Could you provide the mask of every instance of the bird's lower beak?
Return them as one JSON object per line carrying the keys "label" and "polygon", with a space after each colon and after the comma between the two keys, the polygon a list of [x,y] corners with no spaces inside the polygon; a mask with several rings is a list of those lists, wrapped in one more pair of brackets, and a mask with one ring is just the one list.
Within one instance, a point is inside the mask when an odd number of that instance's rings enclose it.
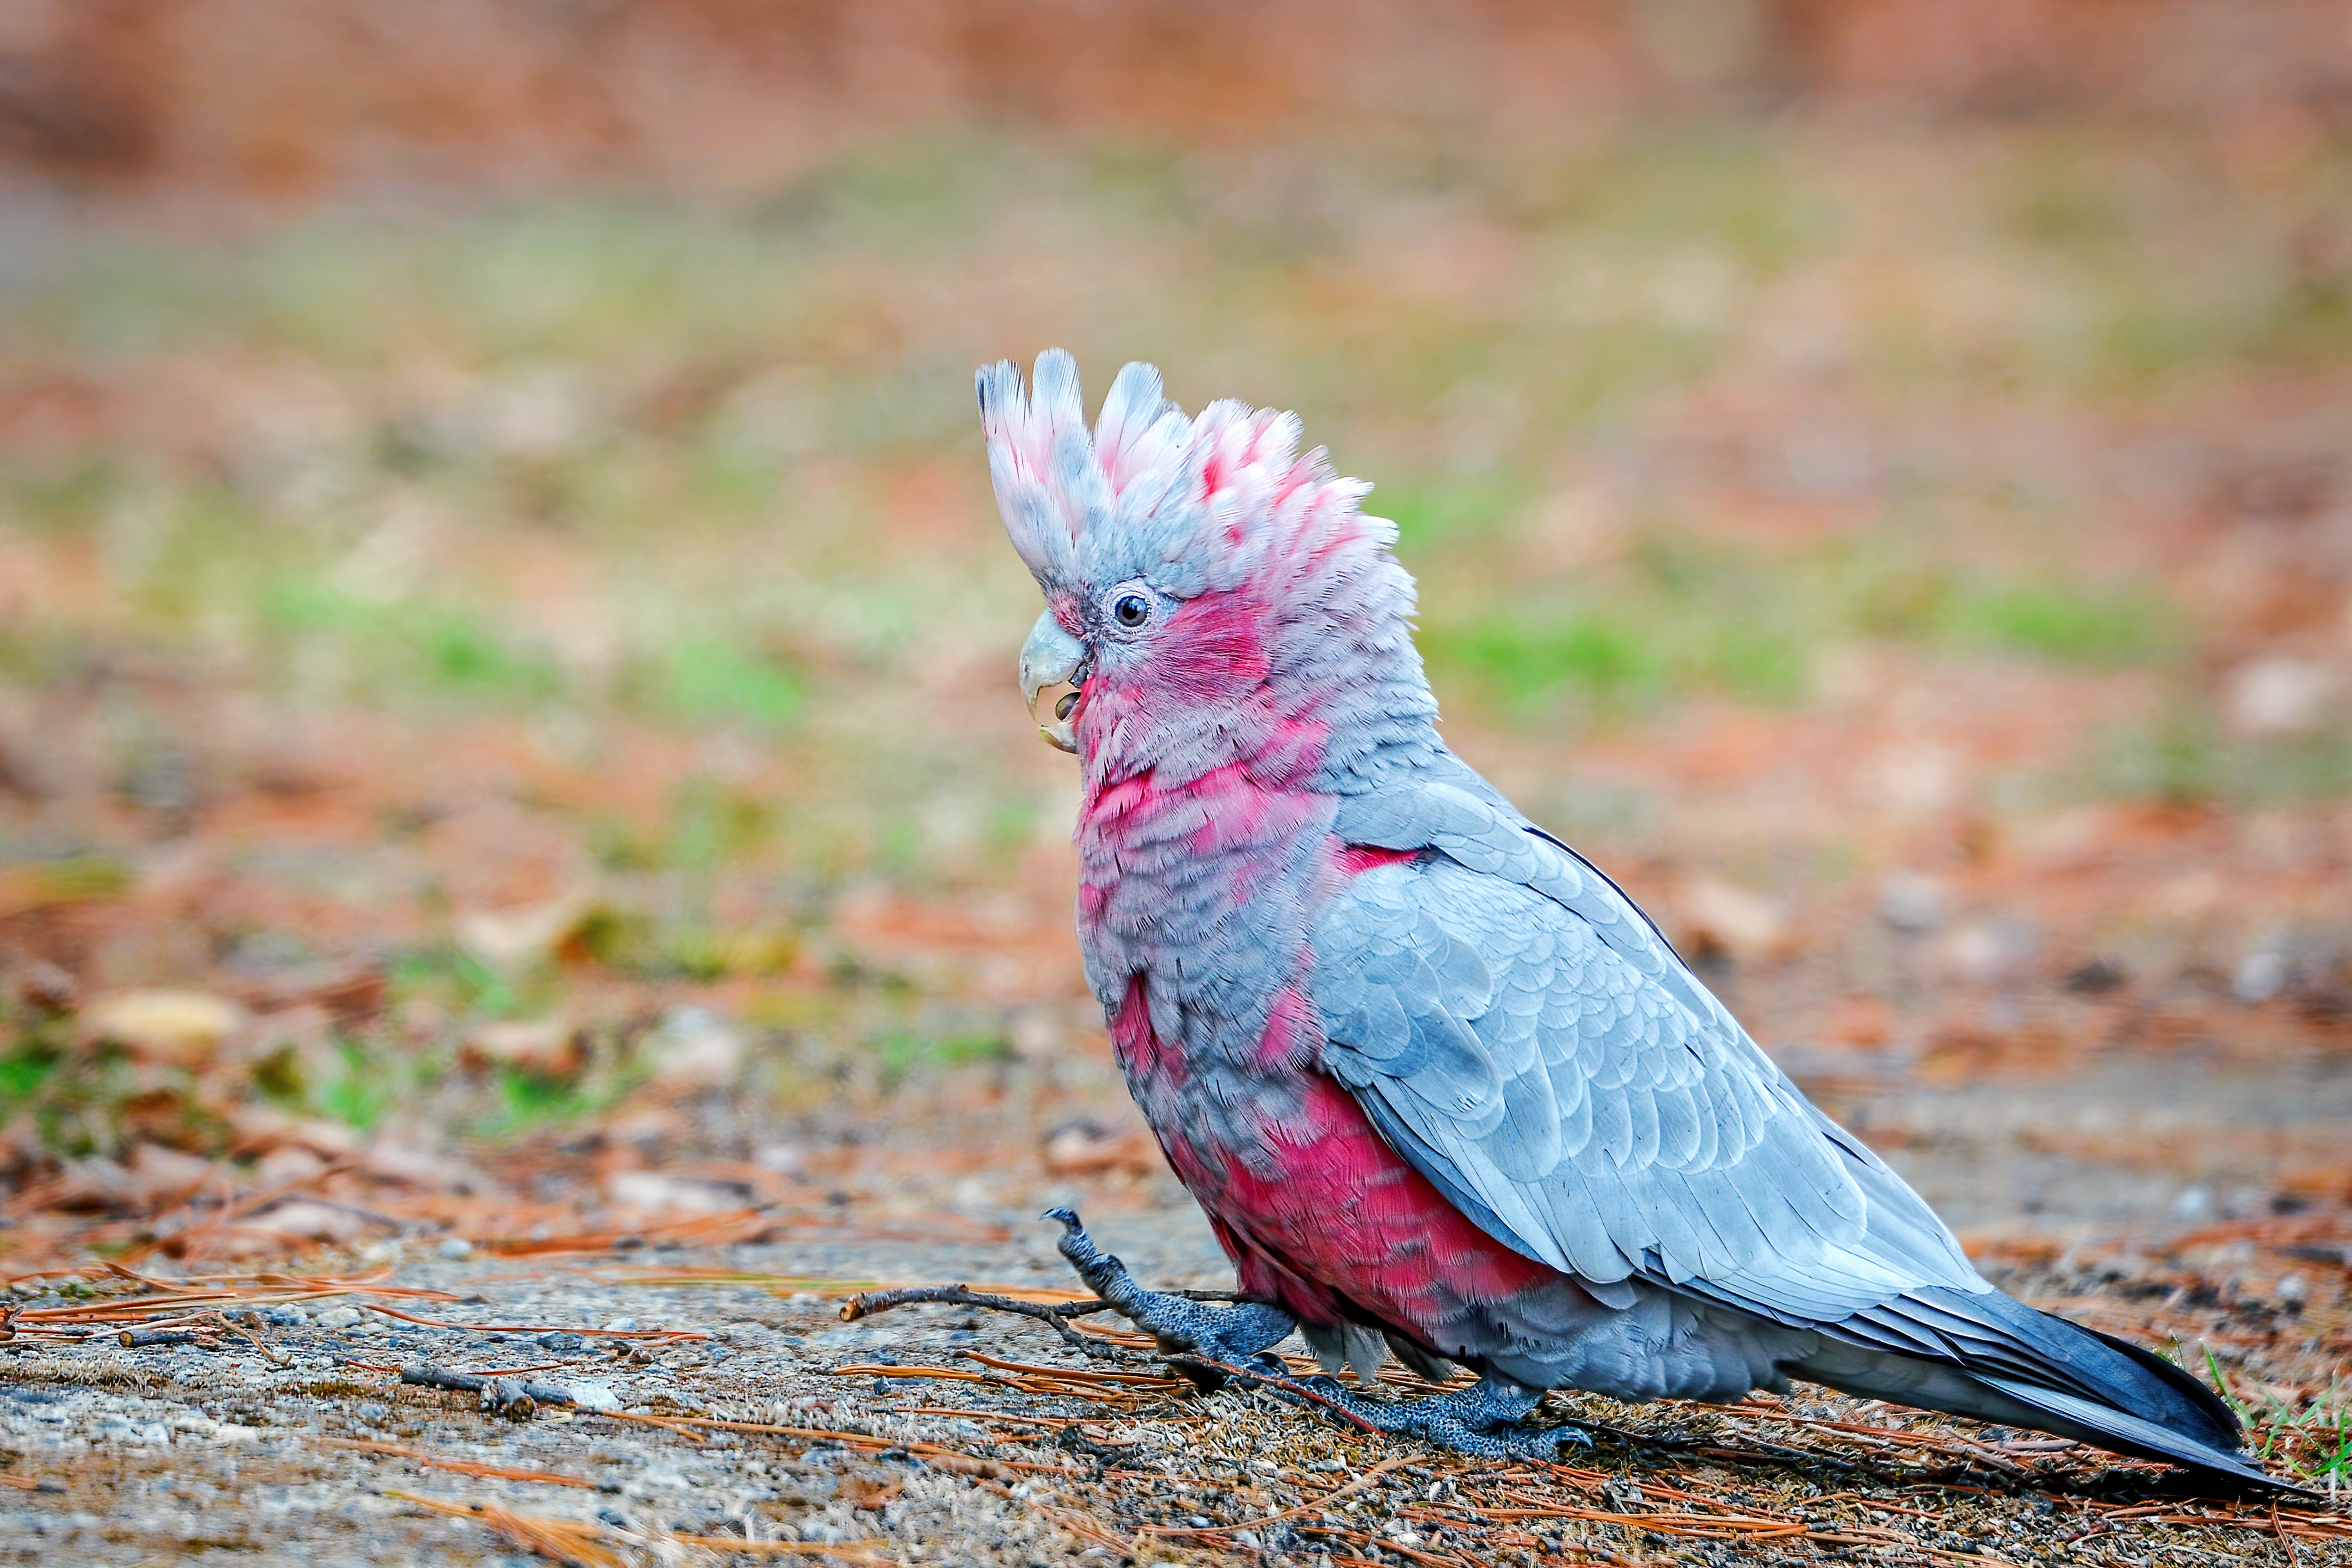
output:
{"label": "bird's lower beak", "polygon": [[[1039,616],[1020,653],[1019,679],[1031,716],[1035,720],[1041,694],[1052,687],[1074,685],[1081,679],[1087,651],[1084,643],[1063,629],[1050,609]],[[1076,754],[1077,748],[1070,716],[1077,696],[1074,689],[1055,701],[1052,721],[1039,721],[1039,737],[1058,749]]]}

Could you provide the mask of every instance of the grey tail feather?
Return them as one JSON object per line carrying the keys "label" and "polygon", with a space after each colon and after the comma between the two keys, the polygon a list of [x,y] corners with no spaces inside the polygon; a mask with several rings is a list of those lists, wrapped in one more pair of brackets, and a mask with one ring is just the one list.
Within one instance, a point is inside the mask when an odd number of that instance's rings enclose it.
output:
{"label": "grey tail feather", "polygon": [[2113,1452],[2180,1465],[2207,1488],[2232,1493],[2255,1489],[2300,1493],[2305,1489],[2268,1475],[2239,1450],[2241,1426],[2229,1406],[2185,1371],[2140,1348],[2023,1305],[1996,1290],[1971,1292],[1939,1287],[1916,1290],[1877,1310],[1896,1316],[1947,1349],[1942,1356],[1884,1348],[1838,1335],[1804,1360],[1784,1363],[1787,1373],[1846,1392],[2051,1433]]}

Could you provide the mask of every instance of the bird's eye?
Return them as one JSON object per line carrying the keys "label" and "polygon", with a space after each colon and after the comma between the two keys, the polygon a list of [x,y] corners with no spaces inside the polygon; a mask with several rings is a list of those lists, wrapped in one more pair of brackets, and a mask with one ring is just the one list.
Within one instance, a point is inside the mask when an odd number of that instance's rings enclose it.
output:
{"label": "bird's eye", "polygon": [[1150,604],[1141,594],[1127,593],[1118,596],[1112,606],[1113,618],[1123,627],[1132,629],[1142,626],[1150,619]]}

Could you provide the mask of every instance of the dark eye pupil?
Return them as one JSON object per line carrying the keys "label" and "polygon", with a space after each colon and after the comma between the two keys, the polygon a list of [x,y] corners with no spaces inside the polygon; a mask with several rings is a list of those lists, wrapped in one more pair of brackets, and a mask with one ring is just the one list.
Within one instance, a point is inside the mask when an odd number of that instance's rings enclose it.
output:
{"label": "dark eye pupil", "polygon": [[1121,625],[1130,627],[1141,626],[1148,617],[1149,606],[1139,595],[1129,595],[1119,597],[1114,607],[1114,615]]}

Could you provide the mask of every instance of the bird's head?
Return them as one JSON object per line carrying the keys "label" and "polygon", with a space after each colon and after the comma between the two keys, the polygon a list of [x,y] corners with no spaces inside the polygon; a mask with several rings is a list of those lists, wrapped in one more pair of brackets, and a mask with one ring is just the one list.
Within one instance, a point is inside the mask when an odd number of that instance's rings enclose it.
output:
{"label": "bird's head", "polygon": [[1222,400],[1191,419],[1165,397],[1156,368],[1130,363],[1118,374],[1091,432],[1085,422],[1076,362],[1057,349],[1040,355],[1029,387],[1010,361],[980,370],[976,386],[996,493],[1010,537],[1047,599],[1021,654],[1020,682],[1034,716],[1044,694],[1067,685],[1039,732],[1052,744],[1084,756],[1096,781],[1150,769],[1181,776],[1285,750],[1315,770],[1390,744],[1400,722],[1425,734],[1434,715],[1410,636],[1412,581],[1391,554],[1395,527],[1358,509],[1370,486],[1334,474],[1320,449],[1299,455],[1297,416]]}

